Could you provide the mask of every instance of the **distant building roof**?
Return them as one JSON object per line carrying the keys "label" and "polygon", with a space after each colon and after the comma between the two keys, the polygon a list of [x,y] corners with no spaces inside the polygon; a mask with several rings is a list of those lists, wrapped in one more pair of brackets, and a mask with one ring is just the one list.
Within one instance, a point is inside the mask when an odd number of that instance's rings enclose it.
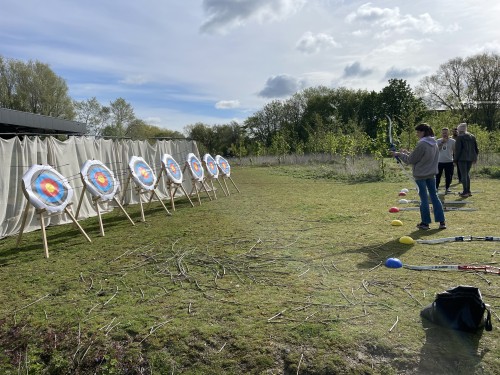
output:
{"label": "distant building roof", "polygon": [[28,134],[41,135],[47,134],[48,135],[83,135],[86,131],[86,124],[80,122],[68,120],[14,110],[4,108],[0,108],[0,136],[5,135],[24,135]]}

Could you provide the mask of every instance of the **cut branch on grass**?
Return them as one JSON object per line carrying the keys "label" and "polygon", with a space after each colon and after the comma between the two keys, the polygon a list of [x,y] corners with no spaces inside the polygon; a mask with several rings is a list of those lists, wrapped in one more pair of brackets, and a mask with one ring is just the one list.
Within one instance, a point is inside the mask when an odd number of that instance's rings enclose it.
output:
{"label": "cut branch on grass", "polygon": [[13,311],[15,313],[16,313],[33,305],[37,303],[50,296],[51,294],[49,293],[42,297],[41,297],[34,301],[20,308]]}
{"label": "cut branch on grass", "polygon": [[399,321],[399,317],[397,315],[395,323],[392,325],[388,332],[392,332],[394,328],[395,328]]}
{"label": "cut branch on grass", "polygon": [[167,320],[163,322],[152,326],[150,329],[149,333],[138,343],[141,343],[145,341],[145,340],[155,332],[156,332],[156,330],[162,327],[166,324],[170,322],[172,320]]}
{"label": "cut branch on grass", "polygon": [[354,305],[355,305],[355,303],[349,300],[345,294],[343,292],[339,286],[338,290],[339,288],[339,291],[343,297],[349,304]]}
{"label": "cut branch on grass", "polygon": [[116,286],[116,292],[103,304],[103,308],[105,306],[117,295],[118,291],[118,286]]}
{"label": "cut branch on grass", "polygon": [[273,316],[267,319],[268,323],[269,322],[276,318],[280,316],[282,316],[282,314],[288,309],[286,308],[284,309]]}
{"label": "cut branch on grass", "polygon": [[302,352],[301,355],[299,362],[297,366],[297,370],[296,375],[300,374],[299,373],[300,368],[303,358],[304,354]]}
{"label": "cut branch on grass", "polygon": [[222,346],[217,352],[217,353],[221,353],[225,346],[226,346],[227,342],[225,342]]}
{"label": "cut branch on grass", "polygon": [[406,288],[408,287],[404,287],[403,290],[415,301],[421,306],[423,306],[423,304],[413,296],[411,292]]}
{"label": "cut branch on grass", "polygon": [[309,268],[297,276],[299,278],[304,275],[308,272],[309,272],[310,268]]}

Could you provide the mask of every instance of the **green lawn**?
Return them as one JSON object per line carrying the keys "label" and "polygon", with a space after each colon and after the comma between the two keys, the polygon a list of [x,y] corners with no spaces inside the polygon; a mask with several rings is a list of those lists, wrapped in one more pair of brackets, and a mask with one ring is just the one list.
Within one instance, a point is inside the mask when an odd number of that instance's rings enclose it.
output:
{"label": "green lawn", "polygon": [[[179,200],[171,218],[157,202],[146,213],[146,223],[139,222],[139,205],[125,208],[137,223],[134,228],[118,210],[104,216],[106,237],[100,237],[97,218],[80,222],[94,242],[88,244],[72,224],[47,229],[50,259],[44,258],[40,231],[24,234],[20,249],[15,248],[16,237],[0,240],[0,366],[2,374],[333,374],[500,373],[499,321],[496,311],[500,305],[500,280],[497,275],[464,272],[416,271],[383,267],[387,257],[398,257],[406,264],[496,264],[500,258],[499,242],[482,242],[402,245],[398,240],[404,234],[415,238],[434,238],[465,235],[500,236],[499,180],[474,178],[471,189],[479,192],[469,199],[477,212],[447,212],[448,230],[417,231],[418,211],[389,213],[390,206],[398,206],[399,190],[412,187],[393,164],[392,181],[356,182],[337,178],[325,166],[233,167],[232,176],[241,191],[225,198],[219,188],[217,201],[202,195],[202,205],[192,208],[186,200]],[[493,331],[474,335],[448,331],[424,325],[419,315],[421,309],[434,300],[434,294],[458,285],[477,285],[493,311]],[[404,225],[399,227],[389,225],[393,219],[400,219]],[[406,199],[418,199],[416,192],[410,192]]]}

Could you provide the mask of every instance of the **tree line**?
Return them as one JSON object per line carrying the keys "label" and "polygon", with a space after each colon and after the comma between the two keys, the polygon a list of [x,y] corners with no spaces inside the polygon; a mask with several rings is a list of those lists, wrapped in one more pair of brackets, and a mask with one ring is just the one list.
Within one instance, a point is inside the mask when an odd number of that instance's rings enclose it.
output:
{"label": "tree line", "polygon": [[451,127],[465,121],[491,133],[499,131],[500,117],[500,54],[478,54],[470,57],[452,59],[441,65],[435,74],[423,78],[414,90],[402,79],[391,79],[381,91],[353,90],[345,87],[333,88],[319,86],[299,91],[286,100],[274,100],[266,104],[241,123],[233,122],[212,126],[202,123],[186,125],[183,134],[151,125],[136,117],[132,105],[121,97],[104,106],[94,97],[81,101],[75,101],[70,98],[65,80],[54,73],[47,64],[36,61],[25,62],[0,57],[0,106],[12,109],[85,122],[90,135],[143,139],[159,137],[181,137],[185,135],[197,141],[201,151],[230,156],[322,152],[348,154],[356,152],[376,152],[387,143],[387,119],[391,118],[395,137],[409,147],[413,141],[413,128],[418,122],[427,121],[436,129],[445,126]]}

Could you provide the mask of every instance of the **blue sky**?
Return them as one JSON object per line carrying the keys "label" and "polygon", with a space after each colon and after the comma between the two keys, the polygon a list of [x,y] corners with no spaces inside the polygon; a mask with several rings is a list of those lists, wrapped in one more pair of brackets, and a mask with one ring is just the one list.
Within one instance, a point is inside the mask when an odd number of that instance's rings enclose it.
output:
{"label": "blue sky", "polygon": [[435,73],[440,65],[455,57],[465,57],[484,52],[500,53],[500,2],[493,0],[348,1],[332,0],[158,0],[130,1],[0,0],[0,56],[24,61],[37,60],[48,64],[55,73],[67,81],[70,96],[77,101],[96,97],[104,106],[121,96],[133,106],[136,116],[153,125],[182,132],[185,125],[201,122],[209,125],[241,122],[272,100],[285,99],[300,89],[321,85],[378,91],[386,85],[389,78],[403,78],[414,88],[424,76]]}

